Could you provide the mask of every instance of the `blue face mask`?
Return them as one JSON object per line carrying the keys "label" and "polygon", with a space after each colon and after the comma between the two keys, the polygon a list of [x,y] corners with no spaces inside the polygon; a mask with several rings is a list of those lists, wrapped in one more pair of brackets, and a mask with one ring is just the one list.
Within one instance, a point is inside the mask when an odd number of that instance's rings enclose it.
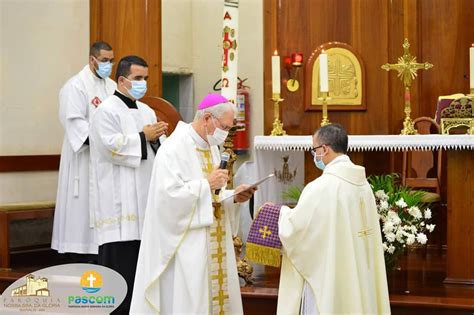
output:
{"label": "blue face mask", "polygon": [[111,75],[112,71],[112,64],[109,60],[108,62],[98,62],[98,68],[96,71],[97,75],[102,78],[105,79],[109,77]]}
{"label": "blue face mask", "polygon": [[[325,166],[326,166],[322,159],[323,155],[316,155],[315,153],[314,158],[314,162],[316,167],[321,170],[324,170]],[[318,157],[320,158],[318,161]]]}
{"label": "blue face mask", "polygon": [[136,80],[129,80],[132,84],[132,88],[127,90],[130,95],[131,96],[135,99],[137,100],[142,98],[145,94],[147,90],[147,81],[143,80],[138,81]]}

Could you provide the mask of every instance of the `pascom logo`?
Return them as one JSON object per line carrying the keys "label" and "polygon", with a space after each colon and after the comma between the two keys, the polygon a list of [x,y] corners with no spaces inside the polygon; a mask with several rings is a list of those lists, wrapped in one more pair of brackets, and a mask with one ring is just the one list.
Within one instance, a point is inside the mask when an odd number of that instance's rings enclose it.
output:
{"label": "pascom logo", "polygon": [[95,293],[99,291],[103,285],[103,282],[101,274],[94,270],[88,270],[83,273],[81,277],[80,283],[83,290],[88,293]]}

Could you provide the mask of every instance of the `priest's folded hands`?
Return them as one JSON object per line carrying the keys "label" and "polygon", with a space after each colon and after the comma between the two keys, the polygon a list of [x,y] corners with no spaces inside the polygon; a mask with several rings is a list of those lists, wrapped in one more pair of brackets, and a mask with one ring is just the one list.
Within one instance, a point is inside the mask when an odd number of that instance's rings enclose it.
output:
{"label": "priest's folded hands", "polygon": [[161,121],[158,122],[153,124],[149,124],[144,127],[143,129],[143,133],[144,133],[147,140],[152,142],[157,140],[161,135],[166,134],[166,132],[168,128],[168,123]]}

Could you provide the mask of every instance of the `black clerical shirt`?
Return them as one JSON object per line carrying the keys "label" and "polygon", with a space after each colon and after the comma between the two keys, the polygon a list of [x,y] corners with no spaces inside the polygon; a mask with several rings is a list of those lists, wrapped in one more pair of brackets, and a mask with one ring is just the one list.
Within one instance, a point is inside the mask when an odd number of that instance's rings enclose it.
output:
{"label": "black clerical shirt", "polygon": [[[138,107],[136,103],[136,100],[133,100],[124,95],[118,91],[116,90],[113,94],[118,97],[129,109],[138,109]],[[142,160],[146,160],[147,158],[147,147],[145,134],[142,130],[141,132],[139,132],[141,143],[141,148]]]}

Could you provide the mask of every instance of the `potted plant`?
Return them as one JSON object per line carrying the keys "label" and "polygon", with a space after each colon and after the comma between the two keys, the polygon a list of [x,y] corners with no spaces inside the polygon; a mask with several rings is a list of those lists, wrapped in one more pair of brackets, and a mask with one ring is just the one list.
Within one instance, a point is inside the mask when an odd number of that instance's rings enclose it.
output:
{"label": "potted plant", "polygon": [[433,232],[435,225],[428,223],[432,216],[429,204],[426,200],[427,193],[423,191],[401,186],[399,183],[399,177],[396,173],[391,175],[369,176],[368,180],[373,190],[380,219],[382,234],[385,263],[388,272],[392,270],[395,266],[399,256],[407,246],[413,247],[427,244],[428,239],[427,234]]}

